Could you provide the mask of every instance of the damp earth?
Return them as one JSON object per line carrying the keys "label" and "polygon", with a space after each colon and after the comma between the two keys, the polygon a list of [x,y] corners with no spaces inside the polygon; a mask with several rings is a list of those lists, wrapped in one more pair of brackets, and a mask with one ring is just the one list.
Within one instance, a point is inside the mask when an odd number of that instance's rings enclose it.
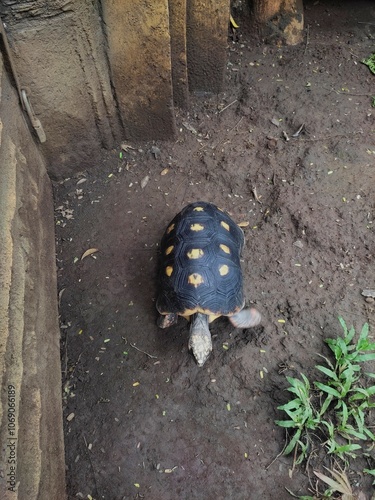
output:
{"label": "damp earth", "polygon": [[[305,13],[305,40],[295,48],[259,42],[246,29],[247,18],[236,18],[239,28],[228,37],[228,59],[224,89],[220,95],[192,95],[189,111],[177,111],[177,138],[167,142],[123,142],[117,149],[92,158],[92,168],[54,185],[61,335],[68,498],[121,499],[287,499],[294,495],[313,494],[316,482],[312,469],[322,470],[329,462],[316,450],[310,449],[310,465],[293,466],[293,457],[281,454],[288,436],[274,421],[283,417],[277,407],[289,400],[286,376],[316,378],[319,354],[330,355],[324,340],[343,334],[337,317],[341,316],[358,331],[368,321],[373,340],[375,328],[375,303],[360,292],[375,288],[375,128],[373,100],[375,77],[362,61],[374,52],[375,10],[369,2],[307,2]],[[211,324],[213,351],[203,367],[198,367],[188,349],[189,325],[182,317],[177,324],[163,331],[156,326],[156,312],[158,245],[168,223],[183,206],[198,199],[211,202],[226,210],[237,223],[243,223],[246,242],[242,257],[246,302],[261,311],[263,324],[248,330],[235,329],[225,317]],[[358,458],[346,471],[354,490],[372,498],[371,478],[361,472],[369,464]]]}

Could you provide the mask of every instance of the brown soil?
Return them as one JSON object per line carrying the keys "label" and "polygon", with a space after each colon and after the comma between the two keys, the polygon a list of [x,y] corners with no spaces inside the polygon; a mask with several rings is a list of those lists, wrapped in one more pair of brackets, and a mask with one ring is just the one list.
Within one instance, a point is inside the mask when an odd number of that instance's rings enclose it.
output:
{"label": "brown soil", "polygon": [[[279,456],[285,442],[285,432],[273,420],[284,417],[276,407],[288,400],[286,375],[317,377],[318,353],[329,354],[323,339],[340,335],[339,315],[358,329],[368,321],[374,333],[375,306],[360,295],[363,288],[375,288],[375,183],[374,109],[371,105],[375,76],[360,61],[374,52],[375,8],[371,1],[328,2],[307,2],[305,43],[297,47],[278,47],[256,42],[241,28],[228,45],[229,59],[225,92],[217,96],[193,96],[190,112],[179,112],[177,141],[131,145],[92,159],[92,169],[55,186],[57,237],[57,257],[60,295],[65,418],[65,441],[69,498],[122,499],[290,499],[286,487],[298,495],[307,494],[315,481],[311,467],[322,470],[326,464],[312,448],[309,467],[297,467],[292,471],[293,457]],[[243,260],[246,298],[260,310],[264,318],[262,326],[246,331],[236,330],[224,317],[211,324],[214,350],[203,368],[198,368],[187,348],[188,326],[185,320],[166,330],[157,329],[155,303],[158,244],[167,224],[184,205],[195,200],[208,200],[227,210],[237,222],[248,222]],[[353,487],[371,497],[371,478],[360,472],[370,465],[358,458],[347,471]],[[80,260],[84,252],[92,247],[99,252]],[[244,27],[247,21],[238,17],[236,21]]]}

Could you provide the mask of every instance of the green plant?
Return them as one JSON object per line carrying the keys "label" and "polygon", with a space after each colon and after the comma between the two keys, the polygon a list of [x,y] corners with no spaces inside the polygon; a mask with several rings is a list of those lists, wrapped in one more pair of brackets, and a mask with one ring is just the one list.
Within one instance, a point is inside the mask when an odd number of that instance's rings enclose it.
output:
{"label": "green plant", "polygon": [[[332,454],[346,461],[350,458],[355,458],[362,448],[360,442],[375,441],[375,435],[366,423],[366,418],[370,409],[375,407],[375,402],[372,398],[375,394],[375,386],[368,382],[375,377],[374,373],[363,373],[362,368],[363,362],[375,360],[375,343],[370,342],[368,324],[364,325],[356,342],[354,342],[355,331],[352,326],[349,330],[344,320],[340,316],[339,321],[343,329],[343,336],[336,339],[325,339],[334,357],[334,361],[320,355],[325,361],[325,365],[315,366],[325,377],[325,381],[315,381],[311,384],[307,377],[301,373],[302,380],[296,378],[286,377],[290,385],[287,390],[295,395],[294,399],[277,408],[286,413],[290,417],[286,420],[277,420],[276,423],[284,428],[293,429],[294,432],[283,454],[290,454],[294,449],[294,458],[295,464],[301,463],[308,455],[309,446],[317,432],[323,436],[328,454]],[[368,468],[367,473],[374,474]]]}
{"label": "green plant", "polygon": [[361,62],[369,67],[370,71],[375,74],[375,53],[372,53],[367,59],[363,59]]}
{"label": "green plant", "polygon": [[[311,402],[310,383],[306,376],[301,373],[302,381],[296,378],[286,377],[290,385],[286,390],[298,396],[284,405],[277,407],[286,412],[290,419],[288,420],[277,420],[276,423],[281,426],[287,428],[294,428],[296,431],[283,453],[288,454],[294,449],[300,449],[300,453],[296,459],[297,464],[301,463],[306,456],[308,445],[308,432],[316,429],[321,422],[319,417]],[[305,438],[306,444],[301,440]]]}

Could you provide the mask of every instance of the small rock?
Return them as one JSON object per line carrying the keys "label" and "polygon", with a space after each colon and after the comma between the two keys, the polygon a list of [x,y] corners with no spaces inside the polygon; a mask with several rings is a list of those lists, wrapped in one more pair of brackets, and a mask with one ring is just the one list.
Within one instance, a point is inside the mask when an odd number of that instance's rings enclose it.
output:
{"label": "small rock", "polygon": [[300,240],[296,240],[293,244],[295,246],[301,249],[302,249],[304,245],[303,244]]}
{"label": "small rock", "polygon": [[276,150],[277,148],[277,139],[273,138],[267,138],[267,148],[272,151]]}
{"label": "small rock", "polygon": [[161,153],[160,149],[156,146],[152,146],[150,149],[151,154],[155,157],[155,159],[159,158],[161,154]]}

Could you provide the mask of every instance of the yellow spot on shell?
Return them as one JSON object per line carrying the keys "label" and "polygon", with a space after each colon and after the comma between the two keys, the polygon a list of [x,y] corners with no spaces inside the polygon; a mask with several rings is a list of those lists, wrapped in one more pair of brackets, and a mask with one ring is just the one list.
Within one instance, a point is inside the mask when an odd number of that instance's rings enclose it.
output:
{"label": "yellow spot on shell", "polygon": [[166,233],[169,234],[170,234],[170,232],[174,229],[175,225],[176,224],[172,224],[167,228]]}
{"label": "yellow spot on shell", "polygon": [[200,224],[196,223],[197,224],[192,224],[190,227],[191,230],[194,231],[200,231],[204,229],[204,226]]}
{"label": "yellow spot on shell", "polygon": [[193,211],[197,211],[199,212],[204,211],[204,208],[202,207],[198,206],[194,208]]}
{"label": "yellow spot on shell", "polygon": [[229,267],[226,265],[222,265],[221,267],[220,265],[219,272],[221,276],[223,276],[228,274],[229,272]]}
{"label": "yellow spot on shell", "polygon": [[220,247],[225,253],[230,254],[230,250],[229,247],[223,244],[220,244]]}
{"label": "yellow spot on shell", "polygon": [[222,221],[220,222],[222,223],[220,223],[222,227],[226,229],[228,232],[230,229],[230,228],[228,224],[226,222]]}
{"label": "yellow spot on shell", "polygon": [[171,266],[167,266],[165,270],[166,275],[169,277],[172,275],[173,271],[173,267]]}
{"label": "yellow spot on shell", "polygon": [[194,273],[188,276],[188,283],[196,287],[204,283],[203,277],[199,274],[198,273]]}
{"label": "yellow spot on shell", "polygon": [[203,250],[201,249],[193,249],[188,252],[187,253],[188,258],[191,259],[197,259],[203,256],[204,254]]}
{"label": "yellow spot on shell", "polygon": [[169,255],[172,251],[174,247],[173,245],[171,247],[170,245],[167,249],[166,248],[165,255]]}

